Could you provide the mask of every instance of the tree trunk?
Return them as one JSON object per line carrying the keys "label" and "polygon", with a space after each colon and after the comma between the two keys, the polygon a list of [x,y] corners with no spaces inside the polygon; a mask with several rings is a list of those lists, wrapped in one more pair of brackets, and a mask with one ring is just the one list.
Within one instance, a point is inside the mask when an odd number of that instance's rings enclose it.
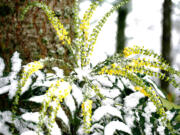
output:
{"label": "tree trunk", "polygon": [[[162,56],[171,66],[171,59],[170,55],[171,47],[171,22],[172,24],[171,20],[172,6],[172,1],[170,0],[164,0],[163,7],[163,19],[162,26],[163,24],[162,40],[162,48],[161,53],[162,51]],[[169,89],[167,88],[169,87],[168,83],[163,80],[161,82],[161,87],[164,92],[168,94],[170,93]],[[163,73],[165,72],[163,71],[162,71]]]}
{"label": "tree trunk", "polygon": [[[56,33],[50,23],[48,23],[48,19],[45,14],[41,9],[37,8],[33,8],[25,15],[25,19],[22,21],[19,20],[21,12],[21,8],[25,7],[29,0],[13,0],[10,2],[7,0],[1,0],[0,5],[0,56],[4,59],[6,67],[4,76],[10,74],[11,66],[10,59],[15,51],[19,51],[23,64],[26,64],[33,61],[38,60],[45,57],[53,57],[59,59],[63,59],[68,62],[68,52],[65,47],[65,53],[62,55],[60,55],[56,52],[60,44],[58,37],[57,39]],[[73,38],[72,23],[72,8],[74,5],[74,0],[49,0],[45,3],[52,8],[51,9],[55,11],[56,14],[64,25],[64,27],[68,27],[70,34],[71,38]],[[13,100],[8,98],[8,92],[0,95],[1,100],[0,101],[0,111],[12,110]],[[36,111],[40,110],[40,104],[34,104],[29,102],[25,103],[22,99],[18,105],[24,108],[28,109],[32,111]],[[58,63],[49,63],[50,66],[58,66],[65,70],[65,74],[68,74],[69,71],[64,67]]]}
{"label": "tree trunk", "polygon": [[[10,59],[13,53],[16,51],[20,52],[20,56],[23,60],[23,64],[26,64],[32,61],[38,60],[47,56],[56,58],[60,59],[64,58],[67,62],[68,53],[65,48],[65,54],[61,55],[57,54],[58,45],[60,45],[59,39],[57,38],[55,30],[52,27],[47,18],[45,14],[41,9],[37,8],[32,8],[25,16],[24,20],[20,22],[19,18],[21,13],[21,8],[25,7],[29,0],[14,0],[8,3],[7,0],[1,0],[0,5],[0,57],[4,57],[2,58],[5,59],[6,67],[7,74],[10,70]],[[68,26],[70,31],[72,23],[70,23],[72,18],[72,8],[75,0],[49,0],[45,3],[52,8],[55,12],[65,27]],[[59,63],[53,63],[55,67]],[[73,33],[71,32],[71,37],[73,37]],[[38,1],[43,1],[41,0],[35,0]]]}
{"label": "tree trunk", "polygon": [[126,22],[126,18],[128,11],[128,6],[126,5],[123,7],[118,9],[118,19],[117,23],[118,27],[117,34],[117,39],[116,52],[118,53],[124,49],[126,40],[125,34]]}

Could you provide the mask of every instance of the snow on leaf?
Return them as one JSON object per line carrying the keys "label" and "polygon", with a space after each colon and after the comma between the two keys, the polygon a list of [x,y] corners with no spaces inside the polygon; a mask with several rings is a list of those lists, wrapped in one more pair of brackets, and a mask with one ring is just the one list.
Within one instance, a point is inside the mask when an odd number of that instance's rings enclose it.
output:
{"label": "snow on leaf", "polygon": [[0,88],[0,94],[3,94],[9,91],[10,87],[10,85],[6,85],[6,86]]}
{"label": "snow on leaf", "polygon": [[29,101],[32,101],[38,103],[42,103],[45,98],[45,95],[40,95],[42,96],[34,96],[29,99]]}
{"label": "snow on leaf", "polygon": [[69,108],[72,114],[73,114],[74,110],[75,112],[76,106],[75,108],[75,103],[71,95],[69,95],[65,98],[65,102],[66,104]]}
{"label": "snow on leaf", "polygon": [[114,121],[110,122],[110,123],[106,125],[104,132],[104,135],[113,135],[115,131],[115,130],[119,130],[127,133],[132,134],[131,131],[131,130],[128,126],[121,122],[117,121]]}
{"label": "snow on leaf", "polygon": [[17,90],[18,82],[17,80],[12,80],[11,83],[8,95],[10,100],[11,99],[15,96]]}
{"label": "snow on leaf", "polygon": [[128,108],[133,108],[137,106],[141,97],[142,98],[145,96],[139,92],[135,92],[129,95],[124,98],[124,106]]}
{"label": "snow on leaf", "polygon": [[58,68],[59,67],[55,67],[51,68],[53,69],[58,77],[63,78],[64,76],[63,70]]}
{"label": "snow on leaf", "polygon": [[9,82],[9,77],[4,77],[0,78],[0,88],[8,84]]}
{"label": "snow on leaf", "polygon": [[31,113],[26,113],[21,116],[24,120],[28,121],[32,121],[33,122],[38,123],[39,119],[39,112],[32,113],[30,112]]}
{"label": "snow on leaf", "polygon": [[103,116],[107,114],[112,114],[110,115],[116,116],[122,119],[121,112],[116,108],[109,105],[105,105],[107,106],[102,106],[95,110],[94,115],[93,113],[92,120],[95,121],[99,121]]}
{"label": "snow on leaf", "polygon": [[79,89],[81,88],[79,88],[75,85],[73,83],[72,88],[72,94],[75,98],[79,106],[82,102],[83,100],[83,95],[81,90]]}
{"label": "snow on leaf", "polygon": [[13,71],[11,72],[15,72],[18,73],[21,69],[21,64],[22,60],[19,58],[19,54],[16,50],[16,53],[15,51],[11,59],[12,65],[11,70]]}
{"label": "snow on leaf", "polygon": [[62,109],[60,106],[57,114],[57,117],[62,119],[66,125],[69,125],[69,120],[63,109]]}
{"label": "snow on leaf", "polygon": [[26,131],[21,134],[22,135],[39,135],[35,132],[33,131]]}
{"label": "snow on leaf", "polygon": [[0,66],[1,64],[0,69],[0,77],[3,76],[3,72],[5,68],[4,60],[1,58],[0,59]]}
{"label": "snow on leaf", "polygon": [[152,85],[157,93],[159,95],[164,98],[166,98],[164,94],[162,92],[153,81],[146,76],[142,79],[144,79]]}

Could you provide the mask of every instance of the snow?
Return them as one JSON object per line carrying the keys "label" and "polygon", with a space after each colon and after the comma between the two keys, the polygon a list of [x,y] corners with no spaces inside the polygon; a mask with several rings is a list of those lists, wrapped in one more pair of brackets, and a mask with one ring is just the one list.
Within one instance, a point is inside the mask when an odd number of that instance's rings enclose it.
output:
{"label": "snow", "polygon": [[124,100],[124,106],[130,109],[130,108],[134,108],[138,105],[136,104],[139,104],[139,100],[145,96],[139,92],[135,92],[131,94],[130,95],[125,97]]}
{"label": "snow", "polygon": [[144,130],[146,134],[147,135],[152,135],[152,128],[153,126],[150,122],[150,117],[152,117],[151,113],[154,112],[156,112],[156,108],[154,104],[151,102],[147,102],[147,104],[145,108],[144,107],[144,112],[146,112],[141,115],[144,116],[145,120],[145,124],[143,125],[145,125],[145,129]]}
{"label": "snow", "polygon": [[113,121],[111,122],[107,125],[106,126],[104,131],[104,135],[113,135],[115,131],[115,130],[119,129],[117,130],[123,131],[132,135],[131,130],[128,126],[121,122],[117,121]]}
{"label": "snow", "polygon": [[52,69],[54,70],[56,75],[61,78],[65,77],[64,76],[63,70],[58,68],[59,67],[53,67]]}
{"label": "snow", "polygon": [[27,80],[24,86],[24,87],[21,88],[21,94],[22,94],[27,91],[28,91],[32,82],[32,76],[30,76]]}
{"label": "snow", "polygon": [[114,98],[118,96],[119,94],[120,96],[120,92],[119,89],[114,89],[116,88],[112,89],[108,89],[103,87],[100,87],[100,94],[101,92],[104,96]]}
{"label": "snow", "polygon": [[160,96],[164,98],[166,98],[164,94],[163,93],[151,79],[146,76],[142,79],[144,79],[151,84],[152,84],[152,86],[154,87],[153,91],[154,89],[156,93]]}
{"label": "snow", "polygon": [[[14,53],[11,59],[12,67],[11,66],[11,71],[7,77],[4,77],[0,78],[0,94],[2,94],[8,92],[10,93],[8,94],[10,99],[12,99],[12,98],[15,94],[15,93],[17,90],[17,74],[21,69],[21,64],[22,60],[19,58],[19,54],[18,52],[14,52]],[[0,57],[0,62],[2,66],[1,68],[0,66],[0,76],[4,75],[3,74],[3,71],[5,67],[3,60]],[[8,85],[9,84],[11,85]]]}
{"label": "snow", "polygon": [[49,134],[54,135],[62,135],[61,132],[60,128],[58,127],[57,123],[52,123],[52,129],[51,127],[47,127],[51,129],[51,133]]}
{"label": "snow", "polygon": [[10,87],[10,85],[6,85],[6,86],[0,88],[0,94],[3,94],[9,91]]}
{"label": "snow", "polygon": [[74,100],[71,95],[69,95],[65,98],[64,102],[65,100],[65,103],[69,108],[72,114],[75,112],[76,108]]}
{"label": "snow", "polygon": [[175,114],[175,112],[166,111],[167,117],[167,119],[171,120],[174,116]]}
{"label": "snow", "polygon": [[156,106],[152,103],[154,102],[147,102],[147,104],[144,110],[147,114],[148,113],[156,112]]}
{"label": "snow", "polygon": [[69,120],[64,111],[60,106],[58,113],[57,114],[57,118],[59,118],[63,120],[66,125],[69,125]]}
{"label": "snow", "polygon": [[89,67],[86,67],[82,69],[80,68],[76,68],[75,71],[77,74],[77,78],[81,80],[83,80],[84,77],[90,78],[90,74],[89,76],[90,71],[91,71]]}
{"label": "snow", "polygon": [[0,78],[0,88],[8,84],[9,82],[9,77],[4,77]]}
{"label": "snow", "polygon": [[1,64],[0,69],[0,77],[3,76],[3,72],[5,68],[4,60],[0,57],[0,66]]}
{"label": "snow", "polygon": [[28,121],[32,121],[33,122],[38,123],[40,114],[38,113],[40,112],[33,112],[35,113],[29,112],[31,113],[26,113],[21,116],[24,120]]}
{"label": "snow", "polygon": [[144,133],[145,131],[145,135],[153,135],[152,133],[152,129],[153,127],[151,123],[150,125],[149,121],[147,124],[147,122],[143,125],[145,126]]}
{"label": "snow", "polygon": [[33,131],[26,131],[21,134],[22,135],[39,135],[35,132]]}
{"label": "snow", "polygon": [[38,103],[42,103],[45,97],[45,95],[40,95],[42,96],[34,96],[29,99],[29,101],[32,101]]}
{"label": "snow", "polygon": [[114,100],[109,98],[106,98],[102,100],[101,103],[103,105],[111,105],[111,107],[114,103]]}
{"label": "snow", "polygon": [[5,125],[5,124],[0,122],[0,133],[2,133],[4,135],[12,135],[9,131],[9,127]]}
{"label": "snow", "polygon": [[79,106],[83,101],[83,96],[82,92],[80,88],[73,84],[72,85],[72,94],[75,98]]}
{"label": "snow", "polygon": [[121,115],[121,112],[116,108],[109,105],[105,105],[107,106],[102,106],[98,108],[95,110],[93,116],[92,114],[92,119],[95,123],[95,121],[99,121],[102,117],[108,114],[111,114],[109,115],[120,117],[118,118],[123,119]]}
{"label": "snow", "polygon": [[112,84],[105,75],[101,75],[93,77],[97,80],[104,86],[112,87],[113,85]]}
{"label": "snow", "polygon": [[15,72],[18,73],[21,69],[21,63],[22,61],[19,57],[20,54],[16,51],[16,53],[15,51],[11,59],[12,65],[11,70],[13,71],[11,72]]}
{"label": "snow", "polygon": [[9,94],[8,92],[9,99],[12,99],[14,97],[17,90],[18,82],[17,80],[12,80],[10,85]]}
{"label": "snow", "polygon": [[13,135],[9,132],[9,128],[5,123],[7,122],[11,122],[11,112],[9,111],[3,111],[5,112],[0,112],[0,133],[4,134],[5,135]]}
{"label": "snow", "polygon": [[159,132],[159,135],[165,135],[164,131],[165,129],[165,127],[161,125],[157,127],[157,131]]}

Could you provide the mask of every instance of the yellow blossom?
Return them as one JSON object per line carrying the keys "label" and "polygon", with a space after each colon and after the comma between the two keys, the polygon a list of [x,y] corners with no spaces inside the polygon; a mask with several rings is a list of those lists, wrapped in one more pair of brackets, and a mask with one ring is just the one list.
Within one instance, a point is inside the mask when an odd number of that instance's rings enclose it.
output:
{"label": "yellow blossom", "polygon": [[149,95],[142,87],[136,86],[135,85],[134,89],[139,91],[146,96],[149,97]]}
{"label": "yellow blossom", "polygon": [[84,123],[84,129],[86,133],[89,133],[90,128],[91,124],[91,119],[92,121],[91,117],[92,113],[92,102],[93,104],[92,100],[87,99],[86,101],[82,103],[82,112]]}

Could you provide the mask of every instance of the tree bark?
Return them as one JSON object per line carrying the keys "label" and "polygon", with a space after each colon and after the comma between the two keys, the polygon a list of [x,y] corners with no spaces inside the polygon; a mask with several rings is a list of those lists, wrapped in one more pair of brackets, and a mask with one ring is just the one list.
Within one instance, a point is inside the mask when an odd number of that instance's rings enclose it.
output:
{"label": "tree bark", "polygon": [[[172,1],[170,0],[164,0],[163,7],[163,19],[162,24],[163,22],[162,27],[163,25],[162,30],[162,51],[161,49],[162,56],[171,66],[171,59],[170,55],[171,49],[171,31],[172,23],[171,19],[172,7]],[[168,88],[169,86],[169,84],[163,80],[161,82],[161,87],[164,92],[168,94],[170,92]],[[161,72],[165,73],[164,71]]]}
{"label": "tree bark", "polygon": [[[1,0],[0,5],[0,56],[5,60],[6,66],[6,72],[8,73],[10,70],[10,59],[13,53],[17,50],[20,54],[20,56],[23,60],[23,65],[33,61],[38,60],[41,58],[49,57],[53,57],[59,59],[63,59],[68,62],[68,52],[65,48],[65,54],[60,56],[57,52],[57,45],[60,45],[59,39],[57,38],[56,33],[50,23],[48,23],[48,20],[45,14],[41,9],[37,8],[32,8],[25,16],[24,20],[20,21],[21,8],[25,7],[29,0],[14,0],[10,2],[7,0]],[[72,18],[72,8],[74,4],[74,0],[49,0],[45,1],[47,5],[51,7],[52,10],[54,10],[58,17],[64,25],[64,26],[69,28],[71,34],[71,38],[73,38],[73,32],[71,31],[72,23],[70,23]],[[61,65],[57,63],[53,63],[56,67]],[[40,0],[31,0],[34,1],[44,1]]]}
{"label": "tree bark", "polygon": [[118,53],[122,51],[124,49],[126,40],[125,34],[126,22],[126,17],[128,13],[128,6],[126,5],[123,7],[118,9],[118,19],[117,23],[118,27],[117,34],[117,39],[116,52]]}

